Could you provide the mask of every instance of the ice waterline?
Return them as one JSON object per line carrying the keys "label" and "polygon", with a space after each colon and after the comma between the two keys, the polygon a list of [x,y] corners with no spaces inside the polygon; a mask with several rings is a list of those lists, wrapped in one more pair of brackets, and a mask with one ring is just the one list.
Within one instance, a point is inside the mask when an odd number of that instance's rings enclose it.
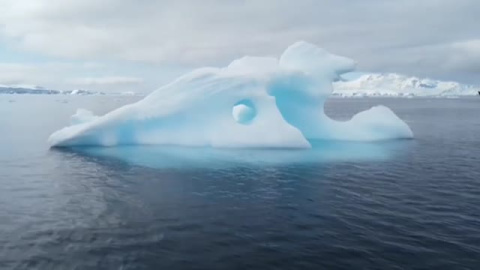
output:
{"label": "ice waterline", "polygon": [[85,146],[146,145],[152,144],[163,145],[230,147],[309,148],[311,140],[371,141],[413,138],[413,133],[407,124],[399,118],[387,107],[377,106],[357,114],[348,121],[334,121],[324,114],[324,103],[332,93],[332,82],[338,79],[341,74],[354,70],[356,64],[353,60],[332,54],[307,42],[297,42],[286,49],[279,59],[268,57],[245,57],[234,61],[226,68],[202,68],[186,74],[153,92],[142,100],[110,112],[103,116],[96,116],[85,110],[80,110],[73,116],[71,125],[55,132],[49,137],[49,142],[52,147]]}

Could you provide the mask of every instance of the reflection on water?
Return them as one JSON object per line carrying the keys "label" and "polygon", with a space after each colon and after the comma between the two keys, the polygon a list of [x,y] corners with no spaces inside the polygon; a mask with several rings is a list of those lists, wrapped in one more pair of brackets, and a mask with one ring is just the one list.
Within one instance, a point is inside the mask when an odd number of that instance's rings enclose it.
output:
{"label": "reflection on water", "polygon": [[61,149],[61,151],[73,152],[88,156],[116,159],[134,165],[155,168],[204,167],[227,167],[241,165],[256,166],[307,163],[320,163],[344,161],[384,161],[403,153],[414,141],[408,140],[377,142],[372,143],[356,142],[313,141],[311,149],[228,149],[206,148],[196,148],[172,146],[130,146],[108,147],[80,147]]}
{"label": "reflection on water", "polygon": [[64,126],[77,108],[86,108],[100,115],[124,104],[132,103],[131,97],[119,101],[106,97],[66,97],[69,103],[59,103],[56,97],[15,97],[15,104],[0,100],[0,183],[0,269],[313,269],[477,269],[480,256],[480,184],[479,99],[334,99],[326,106],[326,112],[335,119],[346,120],[357,112],[378,104],[386,104],[410,125],[415,134],[415,140],[371,143],[315,142],[311,150],[275,149],[223,149],[150,146],[49,150],[46,141],[51,132]]}

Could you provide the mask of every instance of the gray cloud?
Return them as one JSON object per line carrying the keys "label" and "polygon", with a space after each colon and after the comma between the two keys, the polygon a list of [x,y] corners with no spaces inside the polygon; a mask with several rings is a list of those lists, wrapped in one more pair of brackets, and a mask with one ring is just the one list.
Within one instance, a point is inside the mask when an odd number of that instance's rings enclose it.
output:
{"label": "gray cloud", "polygon": [[143,79],[134,77],[88,77],[84,78],[80,78],[72,79],[71,82],[75,84],[86,85],[107,85],[128,84],[139,84],[143,82]]}
{"label": "gray cloud", "polygon": [[113,91],[117,92],[124,91],[136,91],[140,90],[144,82],[143,78],[117,75],[111,76],[77,77],[81,74],[94,74],[98,73],[107,67],[97,63],[89,63],[87,62],[79,64],[75,63],[50,63],[0,63],[0,85],[35,85],[45,87],[50,89],[69,90],[78,88],[83,89],[101,91]]}
{"label": "gray cloud", "polygon": [[139,85],[143,83],[143,79],[135,77],[108,76],[104,77],[92,77],[76,78],[69,80],[69,84],[77,85],[85,87],[120,87],[128,85]]}
{"label": "gray cloud", "polygon": [[166,65],[174,63],[192,67],[203,65],[223,65],[235,58],[245,55],[277,55],[290,44],[298,40],[307,40],[336,53],[353,58],[358,62],[360,70],[379,72],[397,72],[415,75],[480,83],[476,75],[480,69],[480,32],[477,28],[480,24],[480,2],[476,0],[365,0],[361,1],[345,0],[294,0],[205,0],[201,1],[171,0],[160,1],[142,0],[2,0],[0,4],[0,31],[11,46],[17,46],[26,50],[68,59],[93,60],[113,60],[136,61]]}
{"label": "gray cloud", "polygon": [[[60,77],[65,75],[71,71],[80,71],[69,64],[59,63],[31,64],[32,63],[0,63],[0,84],[5,85],[22,85],[26,84],[41,85],[50,85],[52,81],[54,82],[58,82]],[[58,84],[53,83],[54,86],[58,86]]]}

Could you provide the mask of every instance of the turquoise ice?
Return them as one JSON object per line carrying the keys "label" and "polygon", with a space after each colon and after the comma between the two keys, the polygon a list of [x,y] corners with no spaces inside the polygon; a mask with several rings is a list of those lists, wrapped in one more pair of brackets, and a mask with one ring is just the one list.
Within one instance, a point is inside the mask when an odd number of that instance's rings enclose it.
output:
{"label": "turquoise ice", "polygon": [[413,138],[412,130],[387,107],[377,106],[357,114],[348,121],[336,121],[328,117],[324,112],[324,103],[333,91],[332,83],[340,78],[341,74],[354,70],[356,64],[353,60],[332,54],[309,43],[297,42],[286,49],[279,59],[271,57],[245,57],[234,61],[225,68],[202,68],[191,72],[160,88],[138,102],[117,109],[102,116],[96,116],[82,109],[72,120],[72,124],[52,134],[48,140],[53,147],[80,146],[155,145],[206,146],[213,147],[228,147],[309,148],[312,140],[374,141]]}

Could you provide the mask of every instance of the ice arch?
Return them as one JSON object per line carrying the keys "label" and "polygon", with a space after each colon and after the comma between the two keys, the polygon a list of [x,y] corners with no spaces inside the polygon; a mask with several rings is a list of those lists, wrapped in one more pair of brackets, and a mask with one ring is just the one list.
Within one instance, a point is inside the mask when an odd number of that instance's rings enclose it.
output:
{"label": "ice arch", "polygon": [[286,147],[301,148],[310,147],[310,140],[318,139],[333,140],[368,141],[409,138],[414,137],[410,128],[389,109],[380,105],[355,115],[350,121],[344,122],[333,121],[323,113],[324,102],[332,92],[332,82],[338,79],[341,74],[353,70],[355,66],[355,62],[347,58],[335,55],[306,42],[297,42],[288,48],[279,59],[268,57],[245,57],[234,61],[226,68],[204,68],[193,71],[158,89],[140,101],[120,108],[98,118],[82,110],[82,121],[75,121],[75,125],[68,126],[52,134],[49,139],[51,145],[56,147],[86,145],[109,146],[131,144],[151,144],[222,147]]}
{"label": "ice arch", "polygon": [[246,125],[251,123],[255,118],[257,113],[256,114],[256,110],[255,106],[252,101],[248,100],[241,100],[235,104],[232,110],[232,114],[236,122],[242,124]]}

